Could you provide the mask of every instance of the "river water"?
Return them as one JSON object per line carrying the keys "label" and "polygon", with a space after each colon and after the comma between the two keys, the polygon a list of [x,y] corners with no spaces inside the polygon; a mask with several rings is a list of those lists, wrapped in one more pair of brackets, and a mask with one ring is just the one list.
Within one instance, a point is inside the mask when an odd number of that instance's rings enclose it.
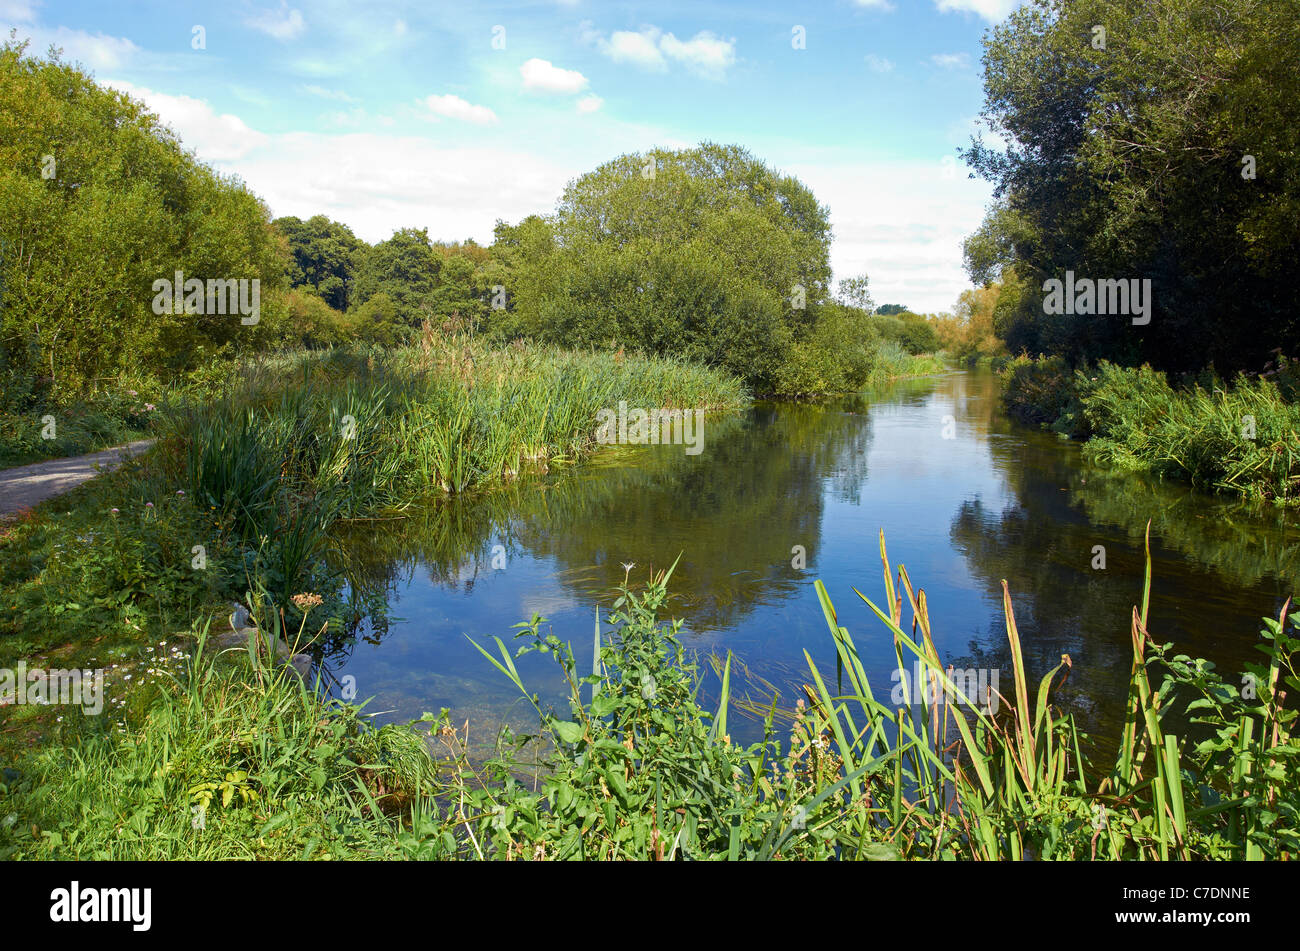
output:
{"label": "river water", "polygon": [[[899,384],[887,392],[820,405],[757,403],[745,412],[706,420],[703,452],[690,456],[681,445],[609,449],[577,466],[482,497],[444,502],[393,521],[356,523],[341,539],[353,588],[389,608],[375,611],[354,641],[333,645],[324,663],[337,691],[352,687],[380,722],[406,720],[446,706],[482,740],[501,725],[536,726],[518,692],[469,642],[512,639],[512,625],[540,613],[589,670],[595,612],[607,612],[626,573],[635,584],[681,557],[671,584],[670,614],[683,619],[683,640],[701,656],[734,654],[738,692],[760,703],[777,690],[781,704],[792,705],[808,675],[804,650],[833,675],[834,653],[813,585],[820,577],[857,644],[878,696],[893,690],[895,661],[891,638],[852,588],[884,604],[878,532],[884,530],[891,560],[926,591],[938,651],[959,669],[1001,672],[1001,689],[1009,695],[1011,676],[1001,601],[1001,578],[1008,580],[1032,683],[1069,653],[1074,669],[1059,699],[1096,736],[1118,731],[1131,659],[1130,616],[1141,594],[1144,526],[1151,520],[1154,574],[1150,626],[1154,638],[1234,672],[1256,658],[1261,616],[1276,616],[1287,596],[1300,592],[1300,527],[1279,509],[1253,509],[1190,489],[1090,467],[1077,445],[1009,421],[999,406],[995,377],[971,371]],[[530,688],[559,704],[563,693],[553,662],[533,654],[519,668]],[[756,739],[759,725],[740,718],[731,733]]]}

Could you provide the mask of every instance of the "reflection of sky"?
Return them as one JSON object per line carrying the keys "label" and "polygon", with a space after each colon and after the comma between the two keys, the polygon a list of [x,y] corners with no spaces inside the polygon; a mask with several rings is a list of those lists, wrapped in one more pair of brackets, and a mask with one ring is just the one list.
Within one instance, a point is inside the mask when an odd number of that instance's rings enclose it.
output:
{"label": "reflection of sky", "polygon": [[[863,660],[878,696],[889,692],[896,659],[887,630],[853,592],[855,586],[884,609],[878,531],[884,529],[894,570],[901,563],[927,595],[936,643],[942,657],[966,667],[999,662],[1005,650],[998,575],[1008,571],[1032,676],[1046,672],[1067,651],[1075,659],[1082,706],[1115,705],[1128,664],[1127,610],[1140,593],[1141,549],[1126,526],[1092,525],[1060,480],[1079,478],[1076,453],[1048,436],[997,423],[991,381],[958,374],[944,377],[847,414],[831,409],[799,447],[737,441],[743,450],[696,457],[692,466],[729,465],[719,484],[740,498],[762,479],[761,453],[809,453],[848,417],[862,420],[834,453],[820,453],[809,505],[820,496],[820,519],[808,538],[780,539],[782,552],[799,543],[807,549],[807,569],[798,574],[749,550],[736,550],[698,525],[701,498],[655,497],[653,532],[660,551],[683,551],[699,572],[707,565],[712,590],[700,590],[683,566],[664,616],[682,616],[685,645],[707,652],[732,650],[755,673],[777,685],[788,704],[808,677],[804,651],[833,679],[836,662],[813,581],[822,579]],[[496,654],[493,634],[515,648],[513,626],[537,613],[574,649],[580,674],[589,672],[595,608],[605,617],[624,572],[617,562],[636,561],[631,580],[643,583],[648,567],[634,549],[644,528],[623,491],[598,509],[597,551],[549,544],[542,555],[516,544],[504,570],[492,570],[487,554],[472,585],[435,581],[421,565],[397,589],[390,630],[379,644],[358,641],[348,658],[330,664],[336,674],[356,676],[359,697],[377,696],[371,707],[389,721],[411,718],[446,706],[490,735],[504,716],[528,726],[517,691],[469,642],[467,634]],[[1212,653],[1222,629],[1253,635],[1256,604],[1267,611],[1267,593],[1213,585],[1210,570],[1157,546],[1153,611],[1168,639],[1190,640],[1194,652]],[[551,702],[563,703],[563,685],[550,659],[533,653],[516,662],[526,684]],[[630,455],[612,464],[586,468],[583,479],[612,479],[644,457]],[[978,502],[978,534],[962,536],[953,528],[956,515]],[[636,493],[690,492],[657,477],[625,491]],[[1112,564],[1104,573],[1089,569],[1093,543],[1106,544]],[[736,611],[693,610],[711,599],[735,600]],[[1025,464],[1034,478],[1011,481],[1006,466]],[[540,530],[550,543],[565,537],[563,521]],[[991,650],[992,661],[972,662],[971,650]],[[720,628],[691,619],[727,617]],[[942,438],[950,415],[954,439]]]}

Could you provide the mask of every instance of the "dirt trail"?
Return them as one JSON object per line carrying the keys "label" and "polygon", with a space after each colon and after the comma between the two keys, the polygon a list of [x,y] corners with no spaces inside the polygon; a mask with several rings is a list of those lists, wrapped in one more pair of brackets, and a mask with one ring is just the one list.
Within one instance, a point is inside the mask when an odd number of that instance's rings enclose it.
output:
{"label": "dirt trail", "polygon": [[126,459],[144,452],[153,444],[154,440],[141,440],[132,443],[77,457],[54,459],[0,471],[0,516],[11,515],[65,492],[105,471],[115,468]]}

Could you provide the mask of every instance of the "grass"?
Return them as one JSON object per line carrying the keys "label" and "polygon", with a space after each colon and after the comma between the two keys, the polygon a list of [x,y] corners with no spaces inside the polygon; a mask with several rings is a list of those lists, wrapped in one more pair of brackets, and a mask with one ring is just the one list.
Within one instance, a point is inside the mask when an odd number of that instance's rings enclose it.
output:
{"label": "grass", "polygon": [[1199,487],[1289,506],[1300,500],[1300,404],[1295,401],[1294,367],[1282,359],[1278,372],[1254,378],[1241,375],[1231,385],[1210,377],[1177,389],[1151,367],[1124,368],[1103,362],[1094,368],[1071,371],[1058,357],[1033,361],[1023,357],[1011,363],[1004,375],[1004,401],[1012,415],[1024,422],[1041,424],[1067,435],[1086,438],[1085,452],[1095,461],[1116,468],[1184,480]]}
{"label": "grass", "polygon": [[149,437],[158,416],[155,406],[124,390],[102,393],[66,404],[0,408],[0,469],[24,465],[49,459],[80,455]]}
{"label": "grass", "polygon": [[[1127,714],[1113,762],[1093,763],[1071,716],[1053,706],[1053,690],[1072,667],[1068,657],[1034,684],[1025,668],[1010,592],[1003,584],[1012,687],[995,714],[967,694],[934,649],[925,594],[888,561],[882,533],[883,596],[880,605],[860,594],[894,644],[903,684],[917,662],[937,689],[893,704],[874,695],[855,644],[820,582],[817,586],[835,655],[834,672],[807,656],[809,679],[784,742],[777,739],[775,700],[765,713],[765,740],[743,747],[729,738],[731,658],[722,663],[716,708],[700,706],[701,676],[678,640],[679,624],[659,621],[672,571],[660,572],[640,592],[626,584],[607,618],[595,618],[596,662],[590,671],[578,669],[571,648],[534,618],[516,626],[523,646],[512,650],[500,637],[478,649],[536,710],[541,736],[500,735],[495,756],[476,762],[444,711],[405,727],[369,728],[355,706],[322,703],[298,681],[268,667],[255,646],[215,661],[196,643],[190,663],[115,732],[84,720],[70,725],[64,744],[31,754],[6,775],[0,849],[7,857],[66,858],[390,857],[488,859],[1074,859],[1127,860],[1292,858],[1300,844],[1300,795],[1290,777],[1300,746],[1284,695],[1300,688],[1296,670],[1298,613],[1266,622],[1262,646],[1268,662],[1249,669],[1249,690],[1223,680],[1204,662],[1173,654],[1147,630],[1151,564],[1130,621],[1133,650]],[[569,686],[568,711],[543,707],[521,679],[513,659],[538,650],[556,659]]]}
{"label": "grass", "polygon": [[948,372],[950,368],[941,354],[935,353],[911,354],[895,341],[883,340],[879,344],[871,372],[864,389],[881,388],[897,380],[934,375]]}
{"label": "grass", "polygon": [[205,401],[196,396],[167,406],[152,453],[39,508],[39,515],[0,527],[0,660],[91,638],[158,637],[253,588],[253,579],[297,622],[294,594],[319,593],[335,629],[356,621],[366,608],[344,599],[341,575],[329,565],[333,531],[344,520],[402,507],[414,499],[489,489],[594,451],[596,412],[626,399],[631,406],[737,408],[747,399],[741,383],[720,372],[674,360],[516,346],[494,351],[469,338],[427,332],[417,346],[396,350],[360,347],[265,357],[249,365]]}

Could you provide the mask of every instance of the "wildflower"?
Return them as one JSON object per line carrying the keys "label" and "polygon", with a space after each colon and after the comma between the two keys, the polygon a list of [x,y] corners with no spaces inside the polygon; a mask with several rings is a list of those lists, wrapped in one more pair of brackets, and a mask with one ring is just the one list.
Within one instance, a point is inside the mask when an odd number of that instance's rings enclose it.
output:
{"label": "wildflower", "polygon": [[301,593],[292,596],[293,603],[305,614],[316,607],[318,607],[323,603],[323,599],[320,595],[313,593]]}
{"label": "wildflower", "polygon": [[145,410],[151,412],[155,410],[155,405],[151,403],[145,403]]}
{"label": "wildflower", "polygon": [[114,516],[118,515],[119,511],[119,509],[115,507],[111,509],[111,514]]}
{"label": "wildflower", "polygon": [[177,493],[176,493],[178,497],[183,497],[186,495],[185,494],[184,490],[177,490]]}
{"label": "wildflower", "polygon": [[151,502],[147,502],[146,504],[146,508],[148,508],[152,509],[153,507],[153,503]]}

